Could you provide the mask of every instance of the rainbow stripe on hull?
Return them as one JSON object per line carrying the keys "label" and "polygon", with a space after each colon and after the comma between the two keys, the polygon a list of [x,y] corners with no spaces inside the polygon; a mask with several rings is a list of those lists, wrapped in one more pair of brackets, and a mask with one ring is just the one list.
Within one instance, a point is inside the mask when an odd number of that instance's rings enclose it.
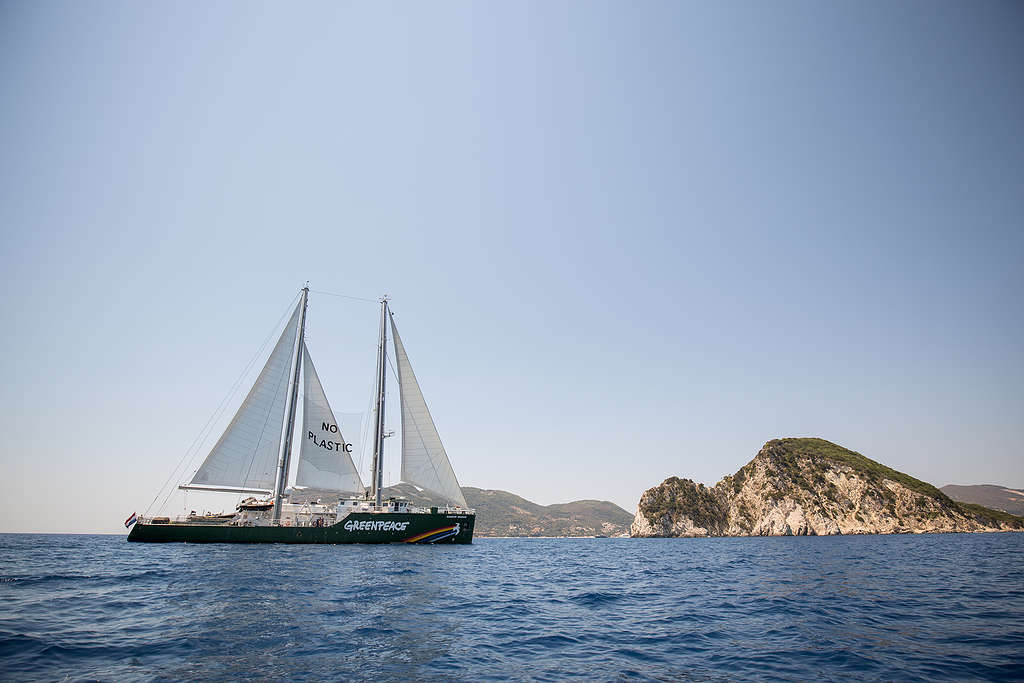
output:
{"label": "rainbow stripe on hull", "polygon": [[434,543],[449,538],[457,536],[460,532],[460,524],[444,527],[423,533],[417,535],[405,540],[406,543]]}

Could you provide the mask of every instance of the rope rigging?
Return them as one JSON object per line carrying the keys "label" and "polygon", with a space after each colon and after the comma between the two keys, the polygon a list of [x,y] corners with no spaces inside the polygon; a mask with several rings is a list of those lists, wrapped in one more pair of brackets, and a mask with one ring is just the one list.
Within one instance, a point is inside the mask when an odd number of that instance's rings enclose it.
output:
{"label": "rope rigging", "polygon": [[[293,310],[299,295],[292,297],[290,303],[244,368],[227,393],[222,399],[162,485],[153,500],[146,509],[145,515],[148,515],[164,490],[173,479],[191,466],[196,456],[200,452],[199,448],[209,436],[210,429],[220,419],[229,403],[243,381],[263,354],[267,346],[274,338],[282,323]],[[157,510],[163,509],[175,489],[172,487],[167,489],[167,493]]]}

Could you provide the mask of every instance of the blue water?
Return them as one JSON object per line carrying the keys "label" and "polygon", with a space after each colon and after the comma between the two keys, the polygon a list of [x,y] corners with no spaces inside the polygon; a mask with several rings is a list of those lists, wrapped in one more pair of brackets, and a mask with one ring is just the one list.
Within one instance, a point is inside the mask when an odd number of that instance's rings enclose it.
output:
{"label": "blue water", "polygon": [[859,681],[1024,680],[1024,534],[724,539],[479,539],[471,546],[219,546],[127,544],[121,536],[0,535],[0,677],[9,680],[152,680],[161,681],[508,680]]}

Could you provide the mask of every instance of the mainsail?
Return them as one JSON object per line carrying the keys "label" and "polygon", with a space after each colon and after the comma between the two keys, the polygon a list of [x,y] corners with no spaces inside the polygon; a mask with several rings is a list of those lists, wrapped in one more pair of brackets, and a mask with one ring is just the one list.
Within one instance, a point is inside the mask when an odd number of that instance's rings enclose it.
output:
{"label": "mainsail", "polygon": [[468,507],[414,374],[392,316],[391,325],[394,341],[402,414],[402,455],[401,480],[438,494],[463,507]]}
{"label": "mainsail", "polygon": [[303,345],[304,398],[303,403],[303,425],[298,467],[295,482],[296,486],[324,491],[352,493],[363,491],[363,485],[350,455],[352,445],[344,439],[340,426],[333,413],[313,364],[307,347]]}
{"label": "mainsail", "polygon": [[226,430],[197,471],[189,485],[199,488],[222,488],[255,492],[272,492],[274,488],[288,393],[289,374],[298,331],[302,302],[300,301],[255,383]]}

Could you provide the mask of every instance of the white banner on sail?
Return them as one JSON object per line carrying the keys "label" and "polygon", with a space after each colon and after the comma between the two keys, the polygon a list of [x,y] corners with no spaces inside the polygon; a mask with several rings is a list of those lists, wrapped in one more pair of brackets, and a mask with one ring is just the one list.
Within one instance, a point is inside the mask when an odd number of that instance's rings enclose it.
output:
{"label": "white banner on sail", "polygon": [[299,460],[295,482],[296,486],[326,491],[349,493],[362,493],[363,485],[350,455],[356,446],[344,438],[342,429],[332,411],[307,349],[304,345],[303,352],[304,395],[303,406],[303,424]]}

